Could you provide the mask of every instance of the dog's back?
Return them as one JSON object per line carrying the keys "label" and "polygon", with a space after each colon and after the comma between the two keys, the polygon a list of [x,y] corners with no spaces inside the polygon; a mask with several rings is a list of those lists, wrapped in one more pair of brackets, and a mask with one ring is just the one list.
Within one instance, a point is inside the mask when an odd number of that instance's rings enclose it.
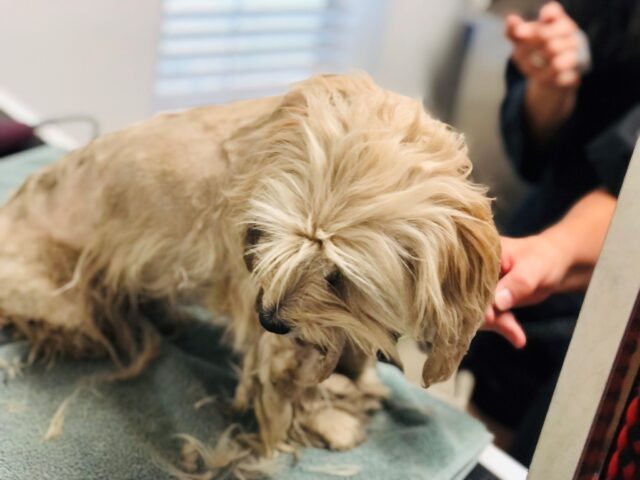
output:
{"label": "dog's back", "polygon": [[[87,338],[93,334],[100,341],[98,329],[83,327],[97,321],[87,296],[104,297],[96,300],[115,305],[120,299],[110,296],[118,288],[123,296],[139,294],[151,297],[168,295],[180,285],[186,288],[209,275],[212,267],[199,258],[186,259],[188,250],[195,248],[210,249],[210,263],[214,262],[215,248],[210,215],[205,228],[202,220],[216,209],[219,180],[227,168],[227,159],[222,146],[223,141],[236,130],[273,110],[278,98],[267,98],[164,114],[100,138],[30,176],[0,209],[0,324],[13,324],[37,346],[39,339],[55,339],[53,349],[80,354],[94,342]],[[99,276],[106,285],[105,291],[86,292]],[[80,272],[85,287],[66,288],[78,280]],[[185,270],[191,274],[192,278],[185,278]]]}
{"label": "dog's back", "polygon": [[[170,220],[172,210],[185,207],[183,200],[204,187],[203,195],[211,195],[210,185],[215,185],[215,180],[226,168],[226,159],[220,144],[237,129],[272,110],[278,98],[268,98],[186,110],[181,112],[161,114],[127,128],[99,138],[84,147],[70,153],[54,164],[32,175],[13,196],[0,209],[0,218],[9,216],[29,224],[55,240],[76,248],[82,248],[103,216],[133,215],[139,218],[154,204],[154,210],[166,214],[163,224]],[[4,233],[0,225],[0,239]],[[189,218],[174,218],[185,221]]]}

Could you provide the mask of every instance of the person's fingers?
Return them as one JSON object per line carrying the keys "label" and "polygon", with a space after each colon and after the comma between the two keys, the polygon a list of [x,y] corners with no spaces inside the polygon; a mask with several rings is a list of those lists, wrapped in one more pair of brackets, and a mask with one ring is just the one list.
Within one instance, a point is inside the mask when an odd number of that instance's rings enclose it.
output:
{"label": "person's fingers", "polygon": [[500,238],[501,247],[500,258],[500,272],[501,276],[507,274],[513,267],[514,262],[513,255],[511,251],[511,239],[504,236]]}
{"label": "person's fingers", "polygon": [[523,348],[526,344],[526,335],[522,327],[511,312],[504,312],[497,317],[495,321],[495,326],[498,332],[506,338],[515,348]]}
{"label": "person's fingers", "polygon": [[513,33],[515,41],[521,42],[525,42],[531,44],[536,44],[540,42],[539,25],[535,22],[524,22],[515,28]]}
{"label": "person's fingers", "polygon": [[578,54],[572,51],[566,51],[552,59],[548,65],[543,68],[531,71],[529,77],[542,84],[554,87],[566,88],[578,86],[581,79],[581,75],[579,71],[580,64]]}
{"label": "person's fingers", "polygon": [[513,43],[527,43],[538,44],[540,41],[539,30],[540,26],[537,21],[532,21],[528,22],[516,15],[511,15],[507,17],[506,24],[506,35]]}
{"label": "person's fingers", "polygon": [[570,18],[563,18],[548,24],[542,24],[537,30],[537,34],[541,41],[549,41],[552,39],[566,37],[573,35],[577,32],[577,26]]}
{"label": "person's fingers", "polygon": [[579,62],[578,55],[574,52],[566,52],[553,59],[551,64],[542,70],[532,73],[531,77],[542,84],[563,88],[573,87],[579,85],[581,77],[579,70]]}
{"label": "person's fingers", "polygon": [[512,268],[514,263],[512,255],[508,251],[501,253],[500,266],[500,275],[503,276],[509,273]]}
{"label": "person's fingers", "polygon": [[523,39],[520,34],[523,27],[526,34],[530,28],[526,24],[531,22],[526,22],[523,18],[518,15],[511,14],[506,17],[505,22],[505,34],[508,39],[515,43],[520,43]]}
{"label": "person's fingers", "polygon": [[485,312],[485,324],[490,324],[494,322],[496,317],[496,314],[494,309],[493,306],[489,306]]}
{"label": "person's fingers", "polygon": [[533,51],[532,49],[518,45],[514,49],[511,57],[514,63],[525,77],[530,77],[538,73],[536,68],[532,64],[530,56],[532,55]]}
{"label": "person's fingers", "polygon": [[554,38],[546,42],[543,47],[542,50],[547,58],[551,59],[560,54],[567,51],[571,51],[578,52],[580,42],[577,35],[569,35],[571,36]]}
{"label": "person's fingers", "polygon": [[513,262],[510,256],[504,256],[501,258],[500,271],[499,275],[501,279],[504,275],[508,274],[511,269],[513,265]]}
{"label": "person's fingers", "polygon": [[[574,43],[575,35],[571,39],[567,38],[553,44],[553,47],[540,48],[527,44],[516,44],[512,54],[512,60],[525,77],[534,79],[542,84],[558,87],[574,87],[579,85],[581,77],[578,71],[580,64],[577,48],[571,48]],[[556,55],[549,55],[545,49],[561,50]]]}
{"label": "person's fingers", "polygon": [[567,15],[564,9],[561,4],[555,1],[547,3],[540,9],[538,17],[541,22],[546,23],[550,23]]}
{"label": "person's fingers", "polygon": [[496,307],[501,310],[507,310],[511,308],[514,304],[514,299],[513,294],[508,286],[502,286],[497,288],[494,300]]}
{"label": "person's fingers", "polygon": [[513,14],[509,14],[505,19],[505,34],[510,40],[514,40],[513,33],[516,27],[525,21],[520,16]]}
{"label": "person's fingers", "polygon": [[523,348],[526,344],[526,334],[514,316],[511,312],[502,312],[491,322],[487,322],[483,325],[482,330],[492,331],[498,333],[510,342],[515,348]]}
{"label": "person's fingers", "polygon": [[494,297],[494,305],[500,311],[507,311],[513,308],[534,305],[541,302],[553,293],[553,289],[544,285],[539,278],[539,274],[535,273],[528,265],[527,269],[531,270],[527,275],[513,270],[502,278],[498,283]]}
{"label": "person's fingers", "polygon": [[570,71],[565,71],[560,73],[557,77],[555,82],[558,87],[564,87],[568,88],[571,87],[575,87],[579,85],[581,81],[581,77],[579,73],[575,69]]}
{"label": "person's fingers", "polygon": [[[502,311],[507,311],[527,300],[536,291],[537,283],[532,276],[529,268],[525,266],[519,269],[516,264],[512,270],[499,280],[494,299],[494,303],[497,308]],[[525,269],[524,273],[519,270]]]}
{"label": "person's fingers", "polygon": [[579,60],[577,52],[573,51],[566,51],[554,57],[551,61],[549,67],[553,73],[558,74],[568,71],[573,70],[578,68],[579,64]]}

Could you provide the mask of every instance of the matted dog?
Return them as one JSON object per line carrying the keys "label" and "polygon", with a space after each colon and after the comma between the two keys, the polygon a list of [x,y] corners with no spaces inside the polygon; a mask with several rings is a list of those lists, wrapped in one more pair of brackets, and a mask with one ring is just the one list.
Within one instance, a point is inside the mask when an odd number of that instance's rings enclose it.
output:
{"label": "matted dog", "polygon": [[[380,89],[365,75],[316,77],[294,86],[286,95],[165,114],[96,140],[30,177],[0,209],[0,322],[11,325],[31,341],[33,357],[62,354],[81,357],[107,354],[130,375],[138,372],[155,353],[159,337],[147,306],[179,311],[182,304],[201,304],[226,321],[234,346],[244,357],[235,403],[238,408],[253,408],[258,420],[263,454],[296,442],[346,450],[363,440],[366,400],[381,394],[366,367],[379,353],[395,359],[395,344],[400,335],[409,335],[429,348],[423,374],[425,385],[447,378],[457,367],[484,316],[499,274],[499,242],[485,190],[469,181],[471,166],[463,138],[425,113],[420,102]],[[353,380],[349,387],[329,377],[335,370]],[[323,387],[331,392],[335,401],[324,401]]]}

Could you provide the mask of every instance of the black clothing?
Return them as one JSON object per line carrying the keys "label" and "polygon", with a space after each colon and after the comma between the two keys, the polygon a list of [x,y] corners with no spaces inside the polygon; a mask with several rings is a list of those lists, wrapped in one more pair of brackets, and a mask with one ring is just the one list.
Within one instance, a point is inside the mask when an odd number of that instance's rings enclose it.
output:
{"label": "black clothing", "polygon": [[[545,147],[537,147],[530,136],[524,104],[526,80],[513,64],[509,63],[506,74],[507,92],[501,111],[502,134],[508,155],[520,176],[531,184],[531,192],[502,230],[503,235],[519,237],[537,233],[558,221],[581,197],[599,187],[604,187],[614,195],[618,195],[640,128],[640,1],[625,0],[601,1],[565,1],[566,10],[589,37],[593,68],[583,76],[573,113]],[[490,333],[479,333],[461,367],[471,369],[477,379],[473,401],[481,410],[513,429],[516,434],[511,454],[527,466],[530,462],[582,302],[582,294],[553,295],[540,305],[518,309],[513,312],[522,324],[528,339],[527,348],[517,351],[502,338]]]}

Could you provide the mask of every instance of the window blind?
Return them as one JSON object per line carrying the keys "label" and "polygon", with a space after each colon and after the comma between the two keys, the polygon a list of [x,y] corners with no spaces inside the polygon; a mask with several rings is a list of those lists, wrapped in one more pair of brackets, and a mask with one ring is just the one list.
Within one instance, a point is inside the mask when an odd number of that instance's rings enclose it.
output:
{"label": "window blind", "polygon": [[346,3],[353,0],[164,0],[155,89],[156,109],[160,110],[231,101],[280,93],[293,83],[316,73],[342,71],[349,64],[350,32],[353,28]]}

